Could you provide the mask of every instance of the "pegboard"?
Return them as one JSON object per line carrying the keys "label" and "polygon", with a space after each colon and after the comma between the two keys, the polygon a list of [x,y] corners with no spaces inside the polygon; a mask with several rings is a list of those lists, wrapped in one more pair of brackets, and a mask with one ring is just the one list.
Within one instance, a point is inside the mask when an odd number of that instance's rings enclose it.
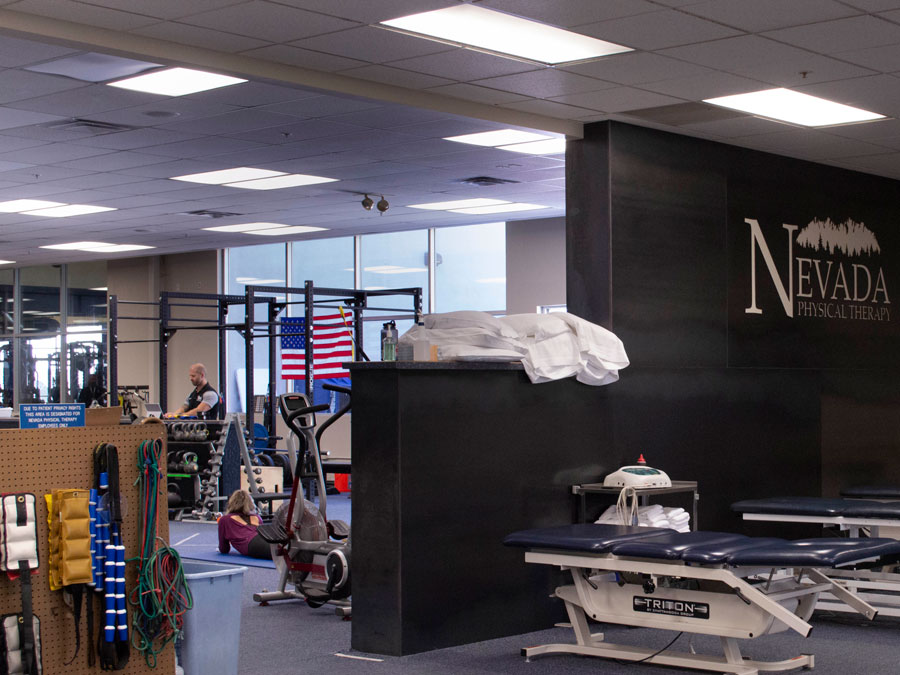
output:
{"label": "pegboard", "polygon": [[[120,491],[123,498],[122,532],[126,560],[140,554],[140,508],[137,461],[141,441],[160,439],[165,445],[165,429],[162,424],[126,426],[93,426],[57,429],[16,429],[0,430],[0,492],[30,492],[35,495],[39,550],[39,570],[32,578],[34,613],[40,618],[43,674],[50,675],[102,672],[98,664],[92,668],[87,665],[87,643],[97,641],[96,632],[105,619],[95,599],[95,635],[89,636],[87,631],[86,608],[82,608],[80,625],[81,649],[72,665],[64,665],[75,654],[75,629],[72,613],[64,601],[62,591],[50,592],[48,578],[48,540],[47,509],[44,495],[57,489],[94,487],[93,450],[98,443],[111,443],[117,447],[120,467]],[[165,674],[174,672],[174,649],[169,645],[159,656],[156,670],[147,666],[142,654],[133,648],[127,666],[119,673],[128,674],[159,672]],[[20,583],[0,574],[0,614],[21,612]],[[163,490],[158,513],[159,535],[168,542],[167,501],[165,497],[165,477],[159,479]],[[137,564],[126,563],[126,598],[136,584]],[[129,633],[130,638],[132,609],[128,603]],[[165,472],[165,446],[162,453],[161,470]]]}

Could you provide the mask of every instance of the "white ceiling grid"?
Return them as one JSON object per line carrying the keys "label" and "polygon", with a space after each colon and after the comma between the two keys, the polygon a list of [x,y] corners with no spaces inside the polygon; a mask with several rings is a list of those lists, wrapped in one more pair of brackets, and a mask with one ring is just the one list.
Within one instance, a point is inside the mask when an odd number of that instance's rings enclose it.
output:
{"label": "white ceiling grid", "polygon": [[[207,232],[201,228],[255,220],[330,228],[305,238],[478,223],[486,217],[408,209],[410,203],[481,197],[541,204],[547,208],[508,218],[562,216],[565,206],[563,155],[537,157],[444,141],[444,137],[514,126],[559,134],[560,124],[615,119],[900,179],[900,0],[500,0],[473,0],[482,6],[530,18],[631,47],[634,51],[584,63],[549,68],[379,29],[378,21],[459,4],[459,0],[0,0],[0,201],[27,198],[108,206],[118,210],[60,219],[0,213],[0,257],[22,265],[102,258],[101,254],[42,250],[40,245],[83,239],[155,245],[154,254],[282,241],[237,233]],[[242,64],[256,73],[244,84],[177,98],[128,91],[26,68],[92,51],[169,65],[201,67],[191,54],[220,56],[221,72],[242,76]],[[812,130],[741,115],[660,121],[653,109],[686,104],[685,111],[703,99],[778,86],[787,87],[888,115],[884,122]],[[169,180],[174,176],[233,167],[247,166],[337,178],[338,182],[270,191],[255,191]],[[391,205],[388,213],[365,212],[359,203],[363,193],[386,196]],[[459,182],[480,175],[517,182],[486,187]],[[126,127],[106,132],[64,123],[75,119]],[[216,219],[185,214],[209,210],[240,214]],[[149,58],[146,44],[175,55],[171,59]],[[98,30],[120,46],[98,43]]]}

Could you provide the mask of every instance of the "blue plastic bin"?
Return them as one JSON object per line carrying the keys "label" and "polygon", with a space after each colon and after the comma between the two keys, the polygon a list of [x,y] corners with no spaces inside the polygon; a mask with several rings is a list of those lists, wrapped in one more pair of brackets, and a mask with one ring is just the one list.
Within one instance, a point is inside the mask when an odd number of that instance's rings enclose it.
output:
{"label": "blue plastic bin", "polygon": [[237,675],[238,671],[243,575],[247,568],[200,561],[182,560],[186,580],[193,597],[193,608],[184,615],[184,638],[180,648],[180,663],[185,675]]}

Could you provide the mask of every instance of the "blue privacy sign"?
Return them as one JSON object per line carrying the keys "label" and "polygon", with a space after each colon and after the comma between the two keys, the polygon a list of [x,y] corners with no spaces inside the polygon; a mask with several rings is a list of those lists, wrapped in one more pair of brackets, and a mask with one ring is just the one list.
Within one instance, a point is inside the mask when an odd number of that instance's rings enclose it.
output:
{"label": "blue privacy sign", "polygon": [[20,428],[30,428],[85,427],[85,403],[75,404],[20,404]]}

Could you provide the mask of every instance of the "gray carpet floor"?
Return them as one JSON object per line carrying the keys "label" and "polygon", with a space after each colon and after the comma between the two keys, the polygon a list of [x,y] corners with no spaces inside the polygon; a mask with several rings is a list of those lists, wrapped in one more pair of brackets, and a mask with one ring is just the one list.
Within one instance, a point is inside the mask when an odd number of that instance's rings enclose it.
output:
{"label": "gray carpet floor", "polygon": [[[263,607],[252,601],[253,592],[276,589],[278,578],[274,569],[247,568],[242,577],[242,608],[239,632],[239,675],[271,675],[275,673],[317,673],[331,675],[355,675],[450,673],[465,675],[504,673],[546,675],[674,673],[681,670],[643,664],[638,665],[578,656],[547,655],[528,662],[519,654],[522,647],[549,643],[573,641],[570,628],[557,628],[402,657],[360,653],[350,649],[352,622],[339,618],[326,606],[315,610],[297,601],[278,602]],[[812,621],[815,630],[805,639],[791,631],[741,642],[743,656],[760,660],[780,660],[806,653],[815,654],[815,673],[822,675],[894,675],[900,672],[900,619],[879,618],[872,622],[851,615],[816,612]],[[610,625],[596,625],[592,630],[605,633],[606,641],[660,649],[675,637],[675,633]],[[671,648],[682,653],[693,647],[698,653],[721,654],[718,637],[682,635]],[[170,541],[201,531],[205,546],[216,530],[208,524],[171,523]],[[349,520],[349,500],[340,497],[330,515]]]}

